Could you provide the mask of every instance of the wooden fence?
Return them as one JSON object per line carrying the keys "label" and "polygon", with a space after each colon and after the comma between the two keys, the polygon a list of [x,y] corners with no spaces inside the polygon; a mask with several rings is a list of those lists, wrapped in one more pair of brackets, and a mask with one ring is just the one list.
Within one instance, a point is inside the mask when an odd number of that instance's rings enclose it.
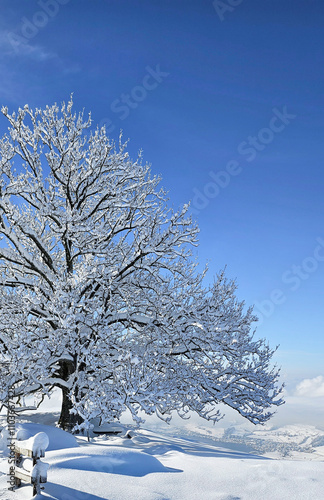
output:
{"label": "wooden fence", "polygon": [[33,485],[33,496],[40,493],[41,488],[40,483],[47,483],[47,474],[48,464],[39,460],[45,456],[45,450],[48,445],[48,438],[46,434],[41,432],[29,439],[24,441],[16,441],[15,446],[15,484],[18,488],[22,481],[29,483]]}

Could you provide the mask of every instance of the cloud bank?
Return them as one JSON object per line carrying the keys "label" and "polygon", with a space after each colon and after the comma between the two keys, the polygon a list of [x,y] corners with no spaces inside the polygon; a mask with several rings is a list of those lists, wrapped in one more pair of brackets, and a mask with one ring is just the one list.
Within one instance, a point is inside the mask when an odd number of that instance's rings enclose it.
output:
{"label": "cloud bank", "polygon": [[313,398],[324,397],[324,377],[321,375],[311,379],[305,379],[300,382],[296,387],[296,396],[300,396]]}

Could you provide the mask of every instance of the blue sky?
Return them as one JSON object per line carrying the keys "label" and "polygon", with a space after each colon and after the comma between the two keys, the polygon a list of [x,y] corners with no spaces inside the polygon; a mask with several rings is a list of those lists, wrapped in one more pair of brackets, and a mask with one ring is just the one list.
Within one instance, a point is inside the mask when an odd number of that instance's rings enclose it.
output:
{"label": "blue sky", "polygon": [[[3,0],[1,6],[0,35],[0,102],[12,110],[27,103],[34,108],[68,100],[72,91],[76,110],[91,111],[94,124],[106,124],[110,137],[117,139],[121,128],[125,138],[130,138],[129,149],[133,157],[143,148],[144,159],[152,164],[152,170],[163,177],[163,185],[169,192],[170,202],[175,208],[192,199],[192,209],[201,229],[200,246],[196,253],[202,266],[209,260],[209,282],[226,264],[228,277],[237,278],[239,298],[255,306],[261,320],[256,335],[268,338],[272,346],[281,344],[276,359],[282,367],[283,377],[291,381],[323,375],[324,335],[324,244],[323,93],[324,3],[320,0],[244,0],[240,1],[174,0],[41,0],[37,1]],[[0,117],[0,134],[5,132],[8,123]]]}

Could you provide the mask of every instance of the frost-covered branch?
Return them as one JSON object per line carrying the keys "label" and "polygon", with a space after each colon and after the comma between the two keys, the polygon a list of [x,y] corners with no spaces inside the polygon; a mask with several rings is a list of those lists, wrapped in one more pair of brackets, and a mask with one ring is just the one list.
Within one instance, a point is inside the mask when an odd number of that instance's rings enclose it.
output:
{"label": "frost-covered branch", "polygon": [[188,216],[188,204],[175,213],[168,208],[165,191],[159,188],[160,178],[151,175],[149,165],[143,165],[141,155],[134,161],[129,158],[125,144],[116,145],[108,139],[103,128],[87,134],[91,121],[73,113],[71,100],[65,105],[32,110],[27,106],[10,115],[5,107],[3,113],[9,121],[9,132],[0,141],[0,355],[1,401],[5,401],[8,388],[14,386],[17,396],[35,392],[47,394],[55,387],[60,387],[64,395],[60,424],[64,428],[88,424],[90,418],[96,416],[109,420],[118,419],[125,409],[129,409],[134,419],[139,421],[139,411],[157,415],[168,422],[174,410],[185,419],[192,410],[208,420],[216,421],[222,417],[217,407],[220,402],[233,408],[253,423],[262,423],[270,418],[272,407],[282,404],[277,370],[269,367],[273,352],[263,340],[254,340],[251,329],[256,317],[235,298],[235,283],[227,281],[223,272],[209,289],[201,284],[206,273],[198,274],[189,249],[197,244],[198,229]]}

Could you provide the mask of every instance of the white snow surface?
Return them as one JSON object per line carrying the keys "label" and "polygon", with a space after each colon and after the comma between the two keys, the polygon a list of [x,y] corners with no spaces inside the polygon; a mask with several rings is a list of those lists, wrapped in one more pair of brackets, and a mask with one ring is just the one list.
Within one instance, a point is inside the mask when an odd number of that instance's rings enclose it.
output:
{"label": "white snow surface", "polygon": [[44,425],[37,423],[19,423],[15,426],[18,431],[19,435],[21,431],[29,434],[32,436],[39,432],[45,433],[48,439],[48,443],[46,448],[46,452],[54,450],[61,450],[61,449],[77,447],[78,443],[76,439],[72,434],[64,432],[64,431],[56,427],[49,425]]}
{"label": "white snow surface", "polygon": [[[170,426],[152,430],[132,428],[132,439],[118,436],[96,436],[88,443],[86,438],[81,436],[76,438],[54,427],[38,424],[23,423],[18,426],[26,432],[44,431],[49,437],[49,446],[44,459],[50,466],[44,491],[36,498],[63,500],[226,500],[324,500],[324,432],[309,426],[287,426],[281,429],[259,428],[254,434],[238,426],[225,429],[215,427],[214,434],[210,429],[198,428],[191,424],[181,429]],[[7,477],[8,467],[7,458],[0,451],[0,500],[26,500],[32,497],[32,487],[26,483],[14,493],[7,490]],[[262,441],[263,445],[262,455],[253,451]],[[287,450],[276,447],[274,443],[286,444]],[[277,455],[276,458],[269,458],[268,454]],[[291,448],[292,441],[296,446]],[[314,443],[318,445],[315,450]]]}

